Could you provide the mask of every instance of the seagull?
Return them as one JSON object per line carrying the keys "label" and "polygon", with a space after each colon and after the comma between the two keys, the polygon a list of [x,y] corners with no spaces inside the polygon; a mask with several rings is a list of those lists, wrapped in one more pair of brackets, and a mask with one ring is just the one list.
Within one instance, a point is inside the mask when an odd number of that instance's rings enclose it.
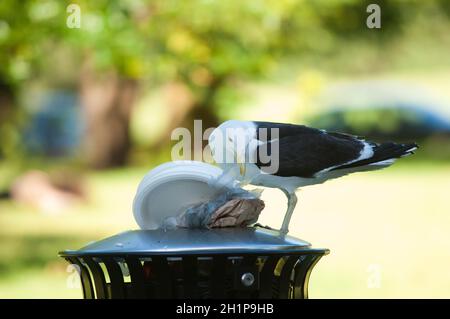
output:
{"label": "seagull", "polygon": [[223,170],[223,174],[238,180],[241,186],[247,184],[280,189],[286,195],[288,202],[287,208],[280,231],[284,235],[288,233],[288,226],[297,202],[296,190],[302,187],[323,183],[328,180],[337,178],[355,172],[378,170],[392,165],[396,159],[412,154],[419,146],[414,143],[403,144],[391,142],[375,143],[354,135],[343,133],[331,132],[302,125],[254,121],[244,121],[230,120],[223,123],[213,130],[208,139],[208,143],[213,159]]}

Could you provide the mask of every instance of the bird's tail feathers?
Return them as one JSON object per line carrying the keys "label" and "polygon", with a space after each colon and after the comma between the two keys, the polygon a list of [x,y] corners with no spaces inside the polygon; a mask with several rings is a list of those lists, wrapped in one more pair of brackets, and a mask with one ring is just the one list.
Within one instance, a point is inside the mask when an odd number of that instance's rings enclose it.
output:
{"label": "bird's tail feathers", "polygon": [[358,161],[348,164],[344,165],[334,168],[334,170],[337,170],[350,168],[363,167],[368,165],[373,166],[381,166],[380,168],[388,166],[394,163],[396,159],[407,156],[413,154],[418,147],[417,143],[412,143],[400,144],[391,142],[381,143],[383,144],[370,143],[373,148],[373,155],[369,158]]}

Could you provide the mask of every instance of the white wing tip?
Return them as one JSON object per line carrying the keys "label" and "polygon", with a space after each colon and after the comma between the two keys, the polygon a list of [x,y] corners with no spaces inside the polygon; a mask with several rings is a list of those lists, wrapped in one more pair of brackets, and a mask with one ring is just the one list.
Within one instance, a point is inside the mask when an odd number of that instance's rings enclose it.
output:
{"label": "white wing tip", "polygon": [[387,166],[392,165],[395,161],[397,159],[387,159],[389,160],[385,160],[377,162],[375,162],[368,165],[375,166]]}

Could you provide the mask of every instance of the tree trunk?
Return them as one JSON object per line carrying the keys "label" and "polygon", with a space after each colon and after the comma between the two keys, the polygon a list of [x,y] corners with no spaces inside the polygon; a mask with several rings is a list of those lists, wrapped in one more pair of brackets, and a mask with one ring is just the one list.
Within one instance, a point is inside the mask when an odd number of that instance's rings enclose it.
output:
{"label": "tree trunk", "polygon": [[130,147],[130,141],[129,126],[132,107],[137,95],[138,84],[136,80],[123,77],[114,72],[108,73],[100,77],[95,74],[89,66],[82,73],[80,87],[81,102],[85,121],[85,127],[83,149],[83,157],[87,162],[90,167],[102,169],[112,167],[121,166],[126,163],[127,158]]}
{"label": "tree trunk", "polygon": [[[150,148],[152,152],[166,151],[166,148],[171,139],[171,134],[174,129],[178,127],[182,127],[187,128],[190,132],[194,133],[194,120],[202,120],[202,128],[205,130],[211,127],[216,127],[219,123],[219,119],[215,111],[217,93],[221,87],[225,82],[225,78],[217,78],[208,86],[203,95],[197,98],[197,100],[193,97],[186,84],[179,82],[172,83],[166,87],[166,95],[167,111],[170,115],[171,121],[164,134],[162,134],[163,138],[157,143]],[[207,145],[207,141],[203,141],[203,147]]]}
{"label": "tree trunk", "polygon": [[1,136],[0,151],[0,160],[4,159],[7,155],[8,151],[14,150],[14,142],[11,138],[10,134],[11,134],[10,130],[3,130],[8,125],[16,125],[17,108],[15,108],[15,103],[17,99],[16,92],[12,86],[5,82],[0,78],[0,132]]}

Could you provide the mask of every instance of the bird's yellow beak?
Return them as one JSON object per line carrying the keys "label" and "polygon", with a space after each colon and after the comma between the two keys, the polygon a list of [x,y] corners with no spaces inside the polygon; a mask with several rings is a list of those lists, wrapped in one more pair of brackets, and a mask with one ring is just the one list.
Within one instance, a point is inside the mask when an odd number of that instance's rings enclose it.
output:
{"label": "bird's yellow beak", "polygon": [[237,157],[238,163],[237,163],[239,166],[240,175],[243,177],[244,177],[246,172],[246,167],[245,162],[239,155],[235,156]]}
{"label": "bird's yellow beak", "polygon": [[244,177],[246,172],[246,167],[245,163],[239,163],[240,175]]}

